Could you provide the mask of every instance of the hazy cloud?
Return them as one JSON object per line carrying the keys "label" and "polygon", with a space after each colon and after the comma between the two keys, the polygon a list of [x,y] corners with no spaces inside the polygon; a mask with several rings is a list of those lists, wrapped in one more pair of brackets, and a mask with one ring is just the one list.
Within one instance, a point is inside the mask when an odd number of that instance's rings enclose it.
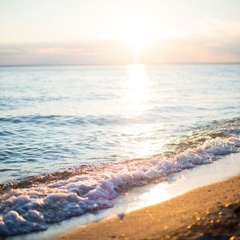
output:
{"label": "hazy cloud", "polygon": [[119,42],[109,40],[101,41],[90,41],[68,42],[49,43],[10,45],[0,46],[0,65],[6,65],[31,64],[55,65],[60,64],[127,64],[133,63],[137,59],[139,63],[151,64],[152,63],[173,63],[196,62],[240,62],[240,35],[223,35],[223,37],[216,37],[216,33],[206,37],[196,34],[190,38],[188,36],[177,38],[156,40],[144,48],[137,53],[134,50]]}

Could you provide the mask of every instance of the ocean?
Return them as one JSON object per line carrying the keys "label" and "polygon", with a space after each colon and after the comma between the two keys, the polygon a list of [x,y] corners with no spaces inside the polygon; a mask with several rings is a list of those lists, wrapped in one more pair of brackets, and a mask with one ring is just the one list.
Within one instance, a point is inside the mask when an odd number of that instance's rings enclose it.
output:
{"label": "ocean", "polygon": [[8,236],[45,230],[52,224],[91,212],[112,207],[114,199],[131,189],[157,181],[162,182],[167,176],[203,165],[210,165],[223,157],[240,151],[240,64],[214,64],[137,65],[101,66],[22,66],[0,67],[0,236]]}

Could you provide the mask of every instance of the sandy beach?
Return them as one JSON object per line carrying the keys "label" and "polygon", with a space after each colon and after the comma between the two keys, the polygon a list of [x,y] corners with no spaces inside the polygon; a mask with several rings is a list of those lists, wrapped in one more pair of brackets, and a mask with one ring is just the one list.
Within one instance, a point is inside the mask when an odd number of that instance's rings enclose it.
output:
{"label": "sandy beach", "polygon": [[240,239],[240,174],[224,181],[198,188],[185,194],[167,201],[129,213],[105,219],[101,221],[78,227],[74,230],[51,239],[54,240],[80,239],[89,240],[117,239],[202,239]]}

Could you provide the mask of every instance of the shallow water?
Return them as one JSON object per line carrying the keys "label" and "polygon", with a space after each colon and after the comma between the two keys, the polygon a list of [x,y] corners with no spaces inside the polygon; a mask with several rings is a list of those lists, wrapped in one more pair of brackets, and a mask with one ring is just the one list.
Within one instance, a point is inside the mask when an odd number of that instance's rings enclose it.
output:
{"label": "shallow water", "polygon": [[25,234],[20,236],[6,238],[9,240],[33,240],[48,239],[74,229],[75,228],[92,222],[96,222],[106,218],[117,216],[122,219],[125,214],[138,209],[165,201],[202,186],[224,180],[232,176],[240,174],[240,153],[225,156],[218,161],[214,162],[209,165],[202,165],[192,169],[187,169],[175,174],[170,175],[163,182],[150,184],[132,189],[114,199],[114,207],[100,211],[89,213],[79,217],[72,218],[66,221],[56,224],[49,225],[48,231],[29,234]]}
{"label": "shallow water", "polygon": [[215,65],[171,65],[151,66],[139,65],[115,66],[38,67],[0,67],[0,144],[1,149],[0,162],[0,189],[2,194],[0,198],[0,234],[10,235],[46,229],[49,223],[59,222],[71,217],[81,215],[91,211],[113,207],[113,199],[130,188],[144,185],[156,180],[163,180],[171,174],[214,162],[229,154],[239,152],[240,140],[240,64],[217,64]]}

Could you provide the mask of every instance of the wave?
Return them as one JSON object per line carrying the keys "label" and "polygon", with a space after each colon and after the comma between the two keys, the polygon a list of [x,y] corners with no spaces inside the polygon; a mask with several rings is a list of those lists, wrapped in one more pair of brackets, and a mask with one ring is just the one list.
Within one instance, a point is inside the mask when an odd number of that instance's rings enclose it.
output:
{"label": "wave", "polygon": [[[38,124],[45,125],[54,126],[52,125],[62,126],[69,125],[78,126],[93,125],[102,126],[117,125],[121,125],[135,123],[141,123],[139,124],[150,122],[153,120],[145,116],[141,116],[141,118],[137,117],[135,117],[127,118],[115,115],[105,115],[101,117],[92,115],[89,115],[82,117],[71,115],[29,115],[23,116],[25,115],[22,116],[0,117],[0,123],[3,122],[10,124],[15,124],[24,123],[38,125]],[[6,131],[4,132],[0,132],[0,135],[6,135],[9,133]]]}
{"label": "wave", "polygon": [[[124,118],[120,118],[116,116],[109,116],[109,115],[102,117],[95,116],[91,116],[91,115],[83,117],[67,115],[29,115],[25,116],[14,116],[2,118],[0,118],[0,122],[5,122],[13,124],[25,123],[34,124],[55,125],[63,126],[66,125],[84,125],[91,124],[100,126],[104,125],[117,124],[121,123],[122,124],[126,123],[126,121]],[[138,119],[133,119],[134,123]],[[132,121],[130,120],[128,119],[127,121]]]}
{"label": "wave", "polygon": [[35,231],[46,230],[49,224],[59,222],[71,217],[81,215],[88,212],[112,207],[114,198],[131,188],[144,185],[155,180],[160,181],[169,175],[180,171],[184,169],[193,168],[199,165],[205,164],[209,164],[228,154],[239,152],[240,146],[240,119],[235,119],[230,121],[220,122],[216,121],[207,126],[194,129],[191,134],[178,137],[166,144],[161,154],[156,155],[145,158],[134,159],[115,163],[109,163],[102,165],[86,165],[78,168],[56,173],[33,177],[20,182],[3,184],[0,185],[1,196],[0,199],[0,236],[6,236],[13,235]]}

